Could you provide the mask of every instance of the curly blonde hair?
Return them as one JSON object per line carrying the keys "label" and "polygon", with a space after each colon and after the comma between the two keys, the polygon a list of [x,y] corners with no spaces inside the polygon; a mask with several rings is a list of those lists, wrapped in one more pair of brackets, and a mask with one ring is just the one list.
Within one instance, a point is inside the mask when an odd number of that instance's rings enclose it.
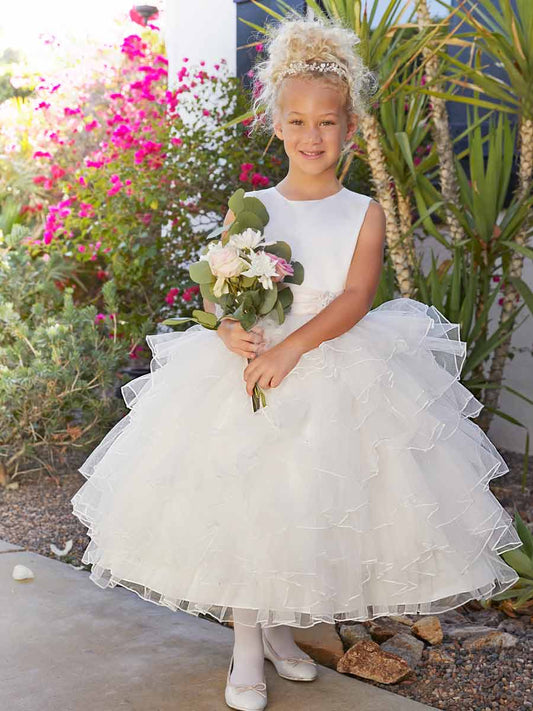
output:
{"label": "curly blonde hair", "polygon": [[[253,96],[252,107],[254,115],[250,125],[250,131],[260,130],[273,134],[279,94],[284,78],[283,73],[292,62],[336,62],[344,72],[345,78],[332,71],[303,71],[297,75],[327,82],[339,89],[343,96],[345,110],[348,117],[354,114],[359,117],[367,116],[367,97],[374,93],[377,87],[376,75],[368,69],[354,47],[361,41],[352,29],[331,18],[321,19],[309,19],[298,14],[296,18],[289,16],[265,28],[267,39],[261,40],[267,53],[267,59],[257,62],[253,68]],[[347,150],[353,141],[353,137],[346,142],[343,150]],[[357,132],[361,129],[358,123]]]}

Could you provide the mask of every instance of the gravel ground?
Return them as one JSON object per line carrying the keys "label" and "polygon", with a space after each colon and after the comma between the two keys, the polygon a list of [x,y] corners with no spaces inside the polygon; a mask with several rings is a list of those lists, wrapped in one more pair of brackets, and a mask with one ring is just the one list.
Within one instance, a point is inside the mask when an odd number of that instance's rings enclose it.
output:
{"label": "gravel ground", "polygon": [[[516,647],[500,650],[467,652],[458,641],[444,639],[442,644],[424,649],[421,662],[407,678],[397,684],[387,685],[367,681],[395,693],[446,711],[525,711],[533,708],[533,618],[530,614],[511,617],[499,610],[490,624],[484,617],[488,612],[473,600],[456,610],[473,622],[498,626],[517,637]],[[16,479],[20,483],[17,489],[0,488],[0,538],[45,556],[57,558],[50,548],[51,543],[63,550],[68,540],[72,539],[72,548],[62,561],[80,566],[83,552],[89,542],[85,528],[72,513],[70,499],[86,479],[76,470],[85,457],[77,451],[52,478],[46,474],[26,474]],[[514,516],[515,507],[526,523],[533,524],[533,457],[528,478],[529,485],[523,493],[521,487],[522,465],[521,455],[500,450],[511,470],[508,474],[493,480],[490,485],[491,490],[505,508]]]}

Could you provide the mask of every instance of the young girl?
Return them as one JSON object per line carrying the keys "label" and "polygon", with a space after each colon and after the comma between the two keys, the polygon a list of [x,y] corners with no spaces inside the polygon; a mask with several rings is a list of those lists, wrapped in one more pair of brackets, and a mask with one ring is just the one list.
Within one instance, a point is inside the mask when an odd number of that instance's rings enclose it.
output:
{"label": "young girl", "polygon": [[[130,412],[108,434],[79,469],[88,479],[72,499],[74,512],[88,528],[91,539],[82,561],[92,564],[90,578],[100,587],[122,585],[148,601],[196,615],[206,613],[220,621],[234,621],[234,644],[225,689],[226,704],[235,709],[261,709],[266,705],[265,656],[283,677],[307,682],[317,677],[317,666],[294,642],[291,629],[326,622],[373,619],[384,615],[440,613],[475,599],[486,599],[512,586],[519,577],[498,554],[522,545],[510,517],[489,490],[488,481],[509,471],[503,458],[473,420],[483,405],[458,381],[466,352],[457,325],[449,322],[432,306],[399,297],[371,310],[382,266],[385,230],[384,209],[368,196],[348,190],[339,183],[335,172],[341,152],[351,144],[364,108],[363,94],[369,74],[354,50],[358,37],[339,24],[297,17],[280,22],[267,41],[268,58],[257,67],[257,100],[266,106],[264,126],[282,140],[291,166],[280,184],[246,194],[261,198],[271,216],[264,233],[266,241],[286,240],[306,271],[302,285],[290,285],[295,299],[282,325],[265,316],[249,333],[237,322],[225,318],[215,332],[196,325],[185,331],[147,336],[153,356],[150,373],[125,385],[122,391]],[[266,391],[267,406],[253,412],[250,396],[256,382]]]}

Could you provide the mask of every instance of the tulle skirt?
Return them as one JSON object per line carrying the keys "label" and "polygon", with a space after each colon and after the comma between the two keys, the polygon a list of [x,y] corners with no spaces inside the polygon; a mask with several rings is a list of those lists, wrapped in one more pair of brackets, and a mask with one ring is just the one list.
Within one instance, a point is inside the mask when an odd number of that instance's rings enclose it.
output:
{"label": "tulle skirt", "polygon": [[[508,472],[507,464],[486,435],[472,420],[483,406],[458,380],[466,353],[457,325],[446,320],[435,307],[399,297],[372,310],[351,329],[304,354],[278,387],[265,390],[267,406],[254,413],[243,376],[246,359],[228,350],[216,332],[194,325],[185,331],[147,336],[152,353],[151,372],[124,385],[121,392],[130,411],[108,433],[79,469],[87,480],[71,500],[74,513],[87,528],[91,540],[82,558],[91,568],[90,579],[100,587],[124,586],[148,601],[196,615],[204,613],[220,621],[232,621],[234,607],[254,610],[254,624],[310,627],[320,622],[373,619],[384,615],[441,613],[475,599],[486,599],[511,587],[519,576],[498,554],[522,545],[511,518],[489,489],[489,481]],[[314,315],[296,305],[282,325],[265,316],[261,321],[268,344],[274,345]]]}

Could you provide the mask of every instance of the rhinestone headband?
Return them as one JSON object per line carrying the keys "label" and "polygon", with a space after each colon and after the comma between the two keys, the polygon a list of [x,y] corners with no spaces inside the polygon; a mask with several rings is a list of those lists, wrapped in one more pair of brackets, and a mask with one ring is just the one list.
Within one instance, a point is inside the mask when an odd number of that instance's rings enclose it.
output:
{"label": "rhinestone headband", "polygon": [[279,75],[280,80],[286,76],[301,73],[306,71],[333,72],[347,80],[347,75],[345,70],[341,66],[334,62],[316,62],[316,61],[309,63],[302,61],[294,61],[289,64]]}

